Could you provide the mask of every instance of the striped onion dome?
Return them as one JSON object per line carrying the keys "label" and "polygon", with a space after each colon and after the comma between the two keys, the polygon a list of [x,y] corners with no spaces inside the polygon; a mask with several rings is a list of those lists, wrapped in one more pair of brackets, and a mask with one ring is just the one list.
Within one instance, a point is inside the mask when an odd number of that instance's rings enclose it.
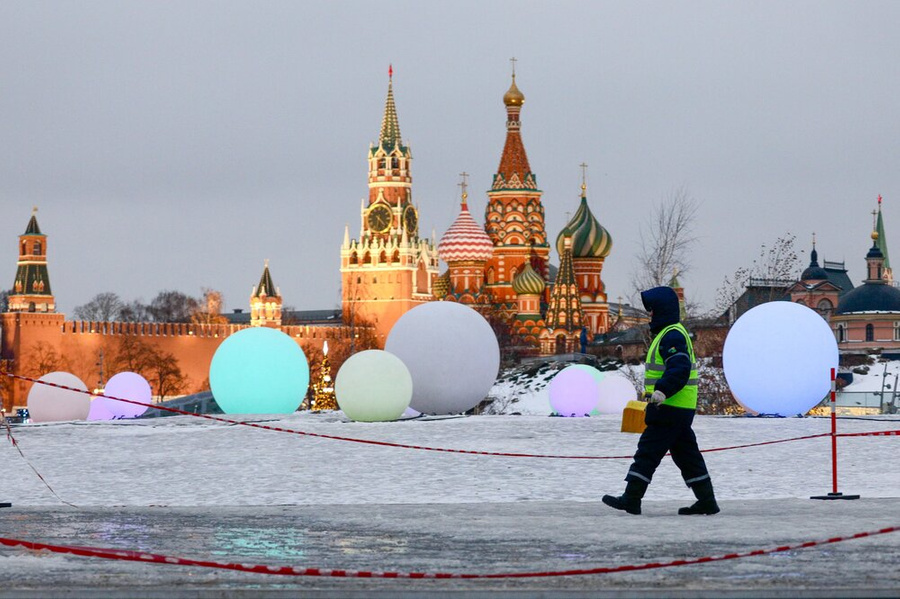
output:
{"label": "striped onion dome", "polygon": [[556,242],[557,251],[561,257],[564,251],[564,238],[568,235],[572,237],[572,252],[573,258],[606,258],[612,249],[612,239],[609,233],[596,219],[588,206],[586,196],[583,190],[580,205],[574,216],[558,235]]}
{"label": "striped onion dome", "polygon": [[443,299],[450,291],[450,280],[449,271],[445,271],[442,275],[436,277],[432,286],[432,292],[435,298]]}
{"label": "striped onion dome", "polygon": [[540,295],[544,290],[546,285],[543,279],[532,267],[530,262],[527,262],[525,266],[514,278],[512,282],[513,289],[517,295]]}
{"label": "striped onion dome", "polygon": [[466,194],[463,194],[460,212],[455,221],[442,237],[438,247],[439,258],[449,264],[454,262],[467,261],[487,261],[493,255],[493,244],[490,238],[483,228],[478,224],[469,212],[466,201]]}

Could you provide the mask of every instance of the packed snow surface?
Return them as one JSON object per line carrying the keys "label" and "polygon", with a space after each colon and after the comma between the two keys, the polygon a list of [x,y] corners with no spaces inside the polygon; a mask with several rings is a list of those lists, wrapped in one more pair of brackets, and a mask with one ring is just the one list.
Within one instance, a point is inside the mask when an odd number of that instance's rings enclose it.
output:
{"label": "packed snow surface", "polygon": [[[349,422],[340,412],[294,414],[282,417],[223,417],[314,434],[448,449],[574,456],[620,456],[613,459],[559,459],[473,455],[401,448],[267,430],[185,416],[130,421],[24,424],[11,429],[24,455],[62,499],[80,506],[212,506],[332,504],[476,503],[530,501],[597,501],[604,492],[619,492],[639,436],[620,432],[621,418],[614,416],[571,418],[523,415],[436,417],[386,423]],[[705,453],[719,499],[806,498],[831,491],[830,438],[826,437]],[[900,496],[900,468],[896,465],[900,436],[839,438],[839,489],[872,498]],[[829,418],[772,418],[697,416],[694,427],[702,450],[829,433]],[[59,504],[10,443],[3,442],[0,453],[3,475],[2,498],[22,506]],[[669,458],[663,460],[645,500],[685,499],[692,497]],[[839,418],[838,432],[899,430],[900,417]]]}

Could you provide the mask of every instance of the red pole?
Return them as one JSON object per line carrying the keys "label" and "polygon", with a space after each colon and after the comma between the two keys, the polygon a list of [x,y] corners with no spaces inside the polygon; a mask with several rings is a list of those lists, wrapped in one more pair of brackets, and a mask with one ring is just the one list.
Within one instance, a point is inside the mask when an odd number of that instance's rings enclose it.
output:
{"label": "red pole", "polygon": [[846,495],[838,492],[837,463],[837,437],[836,414],[836,368],[831,368],[831,388],[830,392],[831,414],[831,441],[832,463],[832,491],[826,495],[816,496],[812,496],[811,499],[831,500],[834,499],[859,499],[860,495]]}
{"label": "red pole", "polygon": [[837,461],[837,445],[836,422],[836,368],[831,368],[831,390],[830,394],[831,406],[831,437],[832,459],[832,465],[833,493],[838,494]]}

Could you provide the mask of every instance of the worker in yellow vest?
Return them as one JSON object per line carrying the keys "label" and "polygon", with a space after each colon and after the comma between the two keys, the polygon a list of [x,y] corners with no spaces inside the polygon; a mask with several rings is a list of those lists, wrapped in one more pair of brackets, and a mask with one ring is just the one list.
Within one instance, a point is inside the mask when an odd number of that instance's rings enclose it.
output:
{"label": "worker in yellow vest", "polygon": [[645,418],[647,427],[640,437],[633,462],[625,478],[627,485],[622,496],[603,495],[602,502],[614,508],[632,514],[641,514],[641,501],[662,458],[669,452],[680,470],[685,483],[693,490],[697,500],[692,506],[678,509],[680,515],[711,515],[719,512],[710,477],[691,426],[695,413],[698,394],[698,379],[696,359],[688,331],[680,322],[680,309],[678,297],[671,287],[657,287],[641,293],[642,303],[651,316],[650,330],[654,337],[647,354],[645,365],[645,397],[648,402]]}

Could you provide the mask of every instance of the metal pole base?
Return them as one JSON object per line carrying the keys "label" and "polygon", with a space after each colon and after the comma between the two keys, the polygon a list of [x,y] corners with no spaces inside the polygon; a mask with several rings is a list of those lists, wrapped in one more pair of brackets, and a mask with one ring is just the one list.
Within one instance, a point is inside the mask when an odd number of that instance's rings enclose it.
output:
{"label": "metal pole base", "polygon": [[811,499],[826,500],[852,500],[859,499],[861,495],[846,495],[842,493],[838,492],[839,493],[829,493],[823,496],[811,496]]}
{"label": "metal pole base", "polygon": [[0,502],[0,508],[3,508],[12,507],[12,504],[8,502]]}

